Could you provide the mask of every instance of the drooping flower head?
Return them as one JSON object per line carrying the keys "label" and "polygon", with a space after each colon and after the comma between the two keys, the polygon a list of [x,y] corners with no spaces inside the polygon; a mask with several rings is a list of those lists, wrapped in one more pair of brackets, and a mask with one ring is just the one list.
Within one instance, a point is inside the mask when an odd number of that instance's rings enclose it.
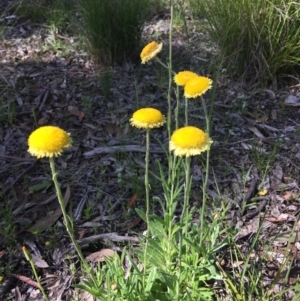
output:
{"label": "drooping flower head", "polygon": [[143,108],[134,112],[133,116],[130,120],[131,125],[136,127],[139,128],[149,129],[150,128],[156,128],[162,126],[165,122],[165,116],[158,110],[154,108]]}
{"label": "drooping flower head", "polygon": [[210,149],[210,147],[213,142],[211,138],[202,130],[196,127],[191,126],[188,126],[177,129],[172,135],[169,143],[169,147],[170,151],[174,151],[174,156],[192,156],[200,154]]}
{"label": "drooping flower head", "polygon": [[197,76],[188,81],[184,87],[184,96],[187,98],[195,98],[204,94],[207,90],[212,88],[212,81],[210,78],[199,76]]}
{"label": "drooping flower head", "polygon": [[193,78],[197,77],[198,75],[196,73],[189,71],[182,71],[178,73],[174,76],[174,79],[175,83],[179,86],[185,86],[187,82]]}
{"label": "drooping flower head", "polygon": [[142,51],[140,55],[142,62],[142,64],[144,64],[148,61],[155,57],[162,49],[162,43],[158,44],[157,42],[153,41],[145,46]]}
{"label": "drooping flower head", "polygon": [[28,139],[28,145],[29,147],[28,152],[33,156],[38,158],[49,157],[55,157],[61,155],[62,151],[66,148],[70,147],[72,143],[72,140],[69,133],[66,132],[60,128],[55,126],[43,126],[32,132]]}

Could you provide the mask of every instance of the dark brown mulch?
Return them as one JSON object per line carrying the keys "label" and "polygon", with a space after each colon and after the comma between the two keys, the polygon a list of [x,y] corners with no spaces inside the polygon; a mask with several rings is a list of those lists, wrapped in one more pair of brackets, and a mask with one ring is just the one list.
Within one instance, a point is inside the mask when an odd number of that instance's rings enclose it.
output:
{"label": "dark brown mulch", "polygon": [[[57,33],[56,39],[60,39],[70,52],[54,47],[46,25],[22,19],[8,11],[0,21],[8,29],[0,45],[0,123],[0,171],[1,197],[0,266],[4,279],[0,288],[0,296],[6,300],[18,300],[23,296],[30,300],[40,300],[39,291],[26,283],[27,279],[20,276],[34,278],[21,252],[21,246],[25,244],[35,256],[40,275],[53,300],[67,299],[75,291],[71,287],[72,277],[68,269],[67,253],[72,255],[70,261],[76,261],[72,254],[69,240],[63,226],[54,192],[47,160],[36,160],[27,153],[27,138],[36,127],[47,124],[57,125],[70,132],[74,140],[74,145],[56,160],[60,183],[68,201],[68,211],[74,217],[76,234],[86,255],[103,248],[121,249],[125,243],[135,244],[137,235],[144,227],[134,212],[135,207],[143,209],[144,135],[129,126],[128,120],[135,109],[144,106],[154,106],[166,112],[167,73],[152,62],[146,65],[128,62],[122,66],[106,69],[96,67],[86,52],[81,49],[75,37]],[[236,225],[237,233],[235,239],[240,241],[241,247],[247,252],[248,241],[256,233],[259,223],[258,217],[264,218],[261,240],[266,243],[279,232],[285,231],[274,243],[274,248],[269,252],[270,259],[264,270],[266,286],[273,279],[274,274],[268,264],[278,269],[279,262],[276,258],[285,252],[291,229],[299,214],[299,193],[298,180],[300,164],[299,139],[300,120],[299,115],[299,80],[281,88],[270,88],[248,91],[224,76],[220,76],[216,82],[216,97],[213,112],[212,137],[215,143],[211,153],[211,173],[208,193],[216,208],[223,201],[231,208],[228,212],[229,225]],[[190,45],[181,31],[175,31],[174,42],[174,71],[186,69],[210,76],[208,69],[210,54],[216,50],[208,43],[205,34],[191,31]],[[145,38],[151,40],[156,36],[168,47],[168,16],[162,15],[145,26]],[[167,146],[167,132],[163,129],[153,131],[152,142],[152,166],[155,171],[155,161],[166,161],[157,138]],[[202,203],[197,192],[201,187],[203,169],[200,161],[196,158],[193,163],[194,192],[192,202],[197,206]],[[293,268],[289,276],[289,284],[293,285],[298,275],[299,244],[296,238],[291,252]],[[190,105],[191,122],[202,127],[204,123],[203,112],[198,102]],[[153,182],[153,194],[161,195],[159,183]],[[4,11],[14,1],[8,1],[0,3],[0,10]],[[224,253],[224,268],[231,265]],[[289,95],[295,96],[292,103],[286,101]],[[164,59],[168,53],[165,49],[160,56]],[[36,234],[36,224],[41,230]],[[159,207],[153,207],[159,214]],[[207,95],[207,105],[211,105]]]}

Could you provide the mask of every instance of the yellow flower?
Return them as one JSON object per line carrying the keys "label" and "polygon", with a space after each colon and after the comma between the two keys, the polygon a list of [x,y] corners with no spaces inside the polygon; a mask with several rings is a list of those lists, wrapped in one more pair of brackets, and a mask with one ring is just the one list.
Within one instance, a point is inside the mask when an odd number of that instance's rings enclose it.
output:
{"label": "yellow flower", "polygon": [[177,73],[174,78],[175,83],[179,86],[185,86],[187,82],[193,78],[194,78],[198,76],[196,73],[189,71],[182,71],[178,73]]}
{"label": "yellow flower", "polygon": [[170,151],[174,151],[174,156],[192,156],[200,154],[205,151],[209,150],[210,146],[213,142],[205,132],[198,128],[191,126],[187,126],[181,128],[177,130],[172,134],[171,139],[169,143],[169,147]]}
{"label": "yellow flower", "polygon": [[142,64],[144,64],[148,61],[155,57],[162,49],[162,43],[158,44],[157,42],[153,41],[145,46],[142,51],[140,55],[142,62]]}
{"label": "yellow flower", "polygon": [[268,190],[266,189],[262,190],[261,189],[258,193],[259,196],[265,196],[268,192]]}
{"label": "yellow flower", "polygon": [[55,157],[61,155],[63,149],[71,146],[72,140],[69,133],[67,133],[63,130],[58,127],[52,126],[43,126],[32,132],[28,139],[28,143],[29,147],[28,152],[33,156],[38,158],[47,157]]}
{"label": "yellow flower", "polygon": [[212,88],[212,80],[206,77],[198,76],[193,78],[187,82],[184,88],[184,96],[187,98],[195,98],[204,94],[207,90]]}
{"label": "yellow flower", "polygon": [[143,129],[152,128],[156,128],[162,126],[165,122],[165,116],[158,110],[154,108],[143,108],[134,112],[133,116],[130,120],[131,125],[136,127],[139,128],[145,128]]}

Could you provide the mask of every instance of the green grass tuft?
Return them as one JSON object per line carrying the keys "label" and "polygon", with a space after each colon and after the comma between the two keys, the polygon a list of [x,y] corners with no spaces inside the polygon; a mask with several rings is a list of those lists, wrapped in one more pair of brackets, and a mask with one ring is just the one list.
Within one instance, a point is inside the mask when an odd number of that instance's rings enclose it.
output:
{"label": "green grass tuft", "polygon": [[225,58],[226,66],[227,70],[235,76],[241,77],[246,81],[256,82],[260,81],[264,83],[268,81],[274,81],[278,75],[283,75],[299,70],[300,62],[300,45],[299,41],[300,31],[300,3],[296,1],[286,0],[252,0],[248,1],[240,0],[214,0],[210,1],[196,0],[189,0],[191,9],[195,17],[204,17],[207,21],[207,29],[213,41],[219,46],[221,53],[221,57]]}
{"label": "green grass tuft", "polygon": [[120,63],[138,56],[140,45],[143,23],[150,15],[152,6],[151,1],[145,0],[80,0],[79,4],[82,20],[82,29],[87,47],[92,56],[100,63],[109,66],[116,63]]}

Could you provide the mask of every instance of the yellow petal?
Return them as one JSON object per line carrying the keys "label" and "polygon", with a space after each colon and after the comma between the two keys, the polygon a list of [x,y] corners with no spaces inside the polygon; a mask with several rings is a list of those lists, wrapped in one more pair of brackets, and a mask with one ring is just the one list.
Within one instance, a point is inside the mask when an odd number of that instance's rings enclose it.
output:
{"label": "yellow petal", "polygon": [[187,98],[195,98],[204,94],[207,90],[212,88],[212,80],[206,77],[198,76],[197,76],[188,81],[184,87],[184,96]]}
{"label": "yellow petal", "polygon": [[172,135],[169,143],[169,147],[170,151],[174,151],[174,156],[192,156],[200,154],[205,151],[209,150],[211,145],[213,142],[212,140],[205,132],[198,128],[191,126],[187,126],[179,129],[175,131]]}
{"label": "yellow petal", "polygon": [[142,62],[142,64],[144,64],[148,61],[155,57],[162,49],[162,43],[158,44],[157,42],[153,41],[145,46],[142,51],[140,55]]}
{"label": "yellow petal", "polygon": [[28,139],[28,144],[29,148],[28,151],[31,155],[38,158],[47,157],[55,157],[61,155],[62,151],[66,148],[71,146],[72,140],[69,133],[67,133],[63,130],[58,127],[52,126],[43,126],[32,132]]}
{"label": "yellow petal", "polygon": [[139,128],[145,128],[143,129],[152,128],[156,128],[162,126],[165,122],[165,116],[158,110],[154,108],[143,108],[134,112],[133,116],[130,120],[131,125],[136,127]]}
{"label": "yellow petal", "polygon": [[198,76],[196,73],[189,71],[182,71],[178,73],[174,76],[174,82],[179,86],[185,86],[187,82],[194,78]]}
{"label": "yellow petal", "polygon": [[268,190],[266,189],[259,191],[258,194],[260,196],[265,196],[268,192]]}

